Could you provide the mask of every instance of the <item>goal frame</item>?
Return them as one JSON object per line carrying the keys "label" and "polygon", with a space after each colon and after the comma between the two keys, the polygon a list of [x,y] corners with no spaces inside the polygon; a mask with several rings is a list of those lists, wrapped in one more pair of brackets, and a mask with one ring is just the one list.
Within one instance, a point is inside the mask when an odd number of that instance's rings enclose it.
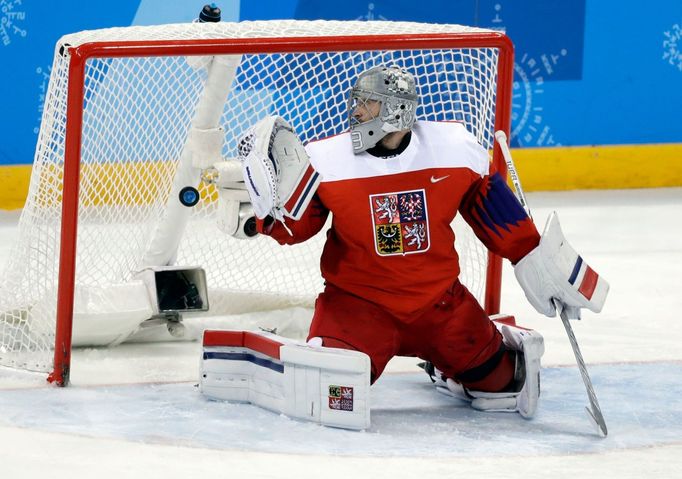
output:
{"label": "goal frame", "polygon": [[[315,37],[290,37],[194,40],[93,42],[74,46],[64,45],[70,56],[68,80],[61,221],[56,323],[53,369],[47,380],[59,386],[67,386],[69,382],[72,340],[78,225],[80,163],[84,104],[84,85],[87,60],[95,58],[144,57],[153,56],[205,56],[239,54],[296,53],[347,51],[444,49],[459,48],[498,48],[498,57],[494,130],[510,134],[514,52],[512,41],[502,32],[402,34]],[[488,251],[484,308],[488,314],[499,313],[502,269],[502,259]],[[500,147],[496,142],[493,147],[493,163],[498,172],[506,179],[507,170]]]}

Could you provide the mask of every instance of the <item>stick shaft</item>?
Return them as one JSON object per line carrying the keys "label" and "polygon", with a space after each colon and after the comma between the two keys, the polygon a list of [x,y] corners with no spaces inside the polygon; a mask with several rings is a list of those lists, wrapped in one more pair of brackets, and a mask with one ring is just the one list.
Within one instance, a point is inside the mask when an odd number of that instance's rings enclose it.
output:
{"label": "stick shaft", "polygon": [[[586,408],[588,413],[599,428],[601,432],[605,437],[608,433],[605,421],[602,413],[588,372],[576,338],[572,328],[570,324],[566,309],[558,300],[555,300],[555,304],[558,311],[560,311],[560,316],[576,359],[577,364],[586,389],[591,408]],[[517,173],[507,142],[507,137],[504,131],[496,131],[495,137],[499,144],[511,179],[514,186],[516,196],[526,212],[528,216],[532,218],[521,184],[520,179]]]}
{"label": "stick shaft", "polygon": [[511,155],[511,152],[507,144],[507,137],[504,131],[499,131],[495,132],[495,136],[501,149],[503,157],[504,157],[508,172],[514,186],[515,192],[518,199],[528,216],[532,218],[530,210],[517,172]]}
{"label": "stick shaft", "polygon": [[576,359],[577,364],[585,386],[591,407],[588,412],[592,417],[604,436],[607,436],[608,432],[606,424],[600,407],[589,375],[585,363],[569,320],[564,310],[562,310],[560,316]]}

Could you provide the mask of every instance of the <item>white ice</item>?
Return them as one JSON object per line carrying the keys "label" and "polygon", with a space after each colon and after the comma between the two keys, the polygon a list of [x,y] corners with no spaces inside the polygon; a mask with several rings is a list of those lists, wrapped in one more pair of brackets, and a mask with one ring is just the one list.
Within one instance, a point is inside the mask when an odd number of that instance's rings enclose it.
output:
{"label": "white ice", "polygon": [[[372,428],[363,432],[344,431],[295,421],[255,407],[206,401],[196,390],[200,346],[196,343],[125,344],[114,349],[84,349],[74,351],[71,388],[60,389],[46,385],[44,376],[0,370],[0,478],[87,477],[191,478],[195,477],[298,478],[332,476],[380,478],[421,477],[534,477],[665,478],[682,477],[682,322],[678,316],[682,300],[682,188],[652,190],[594,191],[528,194],[528,199],[540,229],[551,210],[558,210],[563,229],[573,246],[612,286],[602,314],[584,313],[582,321],[573,323],[609,428],[609,436],[604,440],[594,433],[584,411],[588,401],[560,320],[541,317],[526,302],[507,264],[504,271],[502,311],[514,314],[520,324],[539,330],[546,337],[541,402],[537,417],[529,421],[514,415],[475,412],[461,403],[436,393],[411,358],[396,358],[372,390]],[[16,212],[0,212],[0,262],[4,262],[16,233]],[[305,321],[312,312],[296,308],[238,320]]]}

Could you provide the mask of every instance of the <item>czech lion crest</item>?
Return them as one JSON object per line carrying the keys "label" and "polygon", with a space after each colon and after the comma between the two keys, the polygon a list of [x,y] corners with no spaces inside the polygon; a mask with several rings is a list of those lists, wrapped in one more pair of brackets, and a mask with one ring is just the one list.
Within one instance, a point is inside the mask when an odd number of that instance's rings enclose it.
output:
{"label": "czech lion crest", "polygon": [[380,256],[399,255],[418,253],[423,253],[429,249],[429,237],[428,218],[425,189],[377,194],[369,196],[374,232],[375,250]]}

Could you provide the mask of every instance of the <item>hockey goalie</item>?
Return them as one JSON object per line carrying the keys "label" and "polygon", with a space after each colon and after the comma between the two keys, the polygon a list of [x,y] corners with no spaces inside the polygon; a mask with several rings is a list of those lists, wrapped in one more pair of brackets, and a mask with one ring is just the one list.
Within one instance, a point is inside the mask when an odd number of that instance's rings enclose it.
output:
{"label": "hockey goalie", "polygon": [[[241,141],[240,154],[245,185],[257,216],[257,231],[284,245],[305,241],[320,231],[331,213],[333,219],[320,262],[326,287],[317,299],[307,345],[296,346],[298,359],[282,360],[281,353],[292,346],[275,337],[232,338],[224,345],[211,334],[205,340],[203,388],[211,396],[236,399],[225,376],[215,362],[217,348],[230,346],[234,355],[248,354],[287,375],[287,365],[315,365],[301,351],[332,359],[320,362],[315,376],[292,369],[289,378],[281,379],[289,397],[276,404],[268,394],[269,385],[248,393],[244,385],[239,397],[296,416],[324,422],[316,408],[329,412],[335,402],[312,401],[306,391],[329,393],[333,386],[344,386],[354,394],[353,408],[369,407],[364,388],[378,379],[390,359],[397,355],[419,357],[438,388],[465,399],[477,410],[516,412],[528,419],[536,413],[540,391],[540,362],[545,348],[540,332],[491,320],[476,299],[458,279],[459,267],[451,223],[459,212],[489,250],[511,261],[518,280],[531,304],[543,315],[556,316],[555,304],[600,312],[609,287],[568,244],[554,214],[541,235],[498,171],[492,168],[487,151],[461,123],[414,121],[419,99],[413,74],[400,66],[377,66],[360,74],[349,95],[349,132],[302,146],[293,128],[283,118],[269,117],[257,123]],[[368,414],[344,424],[340,405],[332,425],[359,428],[368,427]]]}

